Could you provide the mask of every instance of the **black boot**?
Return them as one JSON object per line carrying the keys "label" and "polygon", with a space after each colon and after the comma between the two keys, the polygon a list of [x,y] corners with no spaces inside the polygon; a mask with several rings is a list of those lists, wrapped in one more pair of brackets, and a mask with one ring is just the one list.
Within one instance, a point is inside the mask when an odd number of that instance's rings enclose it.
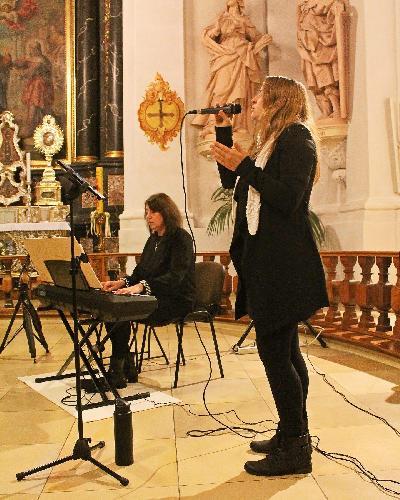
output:
{"label": "black boot", "polygon": [[280,436],[278,448],[261,460],[255,461],[250,461],[246,462],[244,467],[247,472],[254,475],[263,476],[274,476],[310,473],[312,471],[311,454],[311,448],[309,444],[309,435],[307,434],[302,436],[289,438]]}
{"label": "black boot", "polygon": [[137,368],[135,362],[135,354],[131,352],[128,352],[125,357],[124,372],[126,379],[129,383],[137,383],[138,381],[138,375]]}
{"label": "black boot", "polygon": [[[279,441],[281,434],[279,423],[275,434],[270,440],[252,441],[250,443],[250,449],[257,453],[267,454],[266,455],[271,453],[279,447]],[[308,432],[308,424],[304,434],[308,434],[309,438],[309,444],[312,453],[312,447],[311,438]]]}
{"label": "black boot", "polygon": [[257,453],[270,454],[279,447],[279,437],[281,433],[278,423],[278,427],[274,436],[270,440],[252,441],[250,443],[250,449]]}
{"label": "black boot", "polygon": [[114,388],[121,389],[126,388],[127,385],[125,377],[124,370],[125,358],[117,358],[111,355],[109,370],[107,376],[108,381]]}

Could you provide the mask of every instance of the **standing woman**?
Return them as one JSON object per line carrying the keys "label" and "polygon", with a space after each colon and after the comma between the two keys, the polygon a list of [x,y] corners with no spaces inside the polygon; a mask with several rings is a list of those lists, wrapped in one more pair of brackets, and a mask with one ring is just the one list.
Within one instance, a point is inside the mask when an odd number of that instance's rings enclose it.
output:
{"label": "standing woman", "polygon": [[268,476],[311,472],[311,447],[306,406],[309,380],[306,366],[300,351],[297,324],[309,318],[318,309],[328,305],[323,268],[308,219],[308,206],[318,163],[316,144],[306,90],[300,82],[280,76],[272,76],[265,79],[259,92],[252,101],[251,116],[255,123],[254,141],[249,154],[232,142],[232,131],[229,118],[222,112],[217,115],[216,142],[212,147],[213,156],[217,162],[223,188],[235,188],[236,217],[230,253],[239,278],[235,314],[237,319],[248,313],[254,322],[258,352],[265,369],[279,416],[278,430],[271,440],[250,442],[251,450],[267,455],[262,460],[245,462],[245,470],[252,474]]}

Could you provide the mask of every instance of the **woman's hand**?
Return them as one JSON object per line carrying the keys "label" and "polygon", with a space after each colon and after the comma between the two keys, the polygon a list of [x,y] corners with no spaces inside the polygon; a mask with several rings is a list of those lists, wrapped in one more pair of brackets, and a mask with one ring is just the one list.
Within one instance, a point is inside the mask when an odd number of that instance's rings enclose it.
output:
{"label": "woman's hand", "polygon": [[[230,117],[223,111],[221,109],[215,116],[215,126],[218,127],[223,127],[232,126],[232,121]],[[216,108],[220,105],[216,104]]]}
{"label": "woman's hand", "polygon": [[125,281],[121,279],[119,280],[113,281],[109,281],[101,282],[102,288],[105,291],[109,291],[109,292],[117,290],[125,286]]}
{"label": "woman's hand", "polygon": [[117,295],[136,295],[142,293],[144,289],[143,283],[139,283],[132,286],[124,288],[119,289],[113,292]]}
{"label": "woman's hand", "polygon": [[218,142],[214,142],[211,148],[211,152],[214,160],[221,164],[226,168],[231,171],[235,171],[236,169],[246,156],[248,156],[247,152],[243,150],[239,144],[235,143],[232,149]]}

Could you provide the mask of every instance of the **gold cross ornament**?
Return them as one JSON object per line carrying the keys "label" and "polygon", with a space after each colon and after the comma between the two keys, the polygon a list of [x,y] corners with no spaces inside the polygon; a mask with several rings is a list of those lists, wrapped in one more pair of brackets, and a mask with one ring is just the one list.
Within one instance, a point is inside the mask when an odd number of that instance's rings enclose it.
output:
{"label": "gold cross ornament", "polygon": [[163,152],[168,149],[167,143],[172,140],[179,133],[182,118],[184,114],[184,106],[182,101],[178,96],[176,92],[171,90],[169,83],[165,81],[159,73],[157,73],[154,81],[148,85],[144,101],[140,105],[138,112],[138,117],[140,126],[148,138],[149,142],[157,144]]}

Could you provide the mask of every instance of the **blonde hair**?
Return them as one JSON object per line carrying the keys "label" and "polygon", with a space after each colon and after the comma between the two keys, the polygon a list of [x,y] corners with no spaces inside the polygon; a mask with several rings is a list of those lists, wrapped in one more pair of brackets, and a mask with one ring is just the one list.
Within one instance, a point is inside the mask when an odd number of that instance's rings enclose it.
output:
{"label": "blonde hair", "polygon": [[307,92],[303,84],[293,79],[281,76],[267,76],[264,80],[260,91],[263,97],[264,116],[259,121],[256,127],[254,135],[253,142],[250,152],[251,157],[255,158],[261,150],[267,141],[272,139],[273,145],[285,128],[294,123],[302,123],[308,128],[315,143],[318,147],[318,135],[312,117]]}

